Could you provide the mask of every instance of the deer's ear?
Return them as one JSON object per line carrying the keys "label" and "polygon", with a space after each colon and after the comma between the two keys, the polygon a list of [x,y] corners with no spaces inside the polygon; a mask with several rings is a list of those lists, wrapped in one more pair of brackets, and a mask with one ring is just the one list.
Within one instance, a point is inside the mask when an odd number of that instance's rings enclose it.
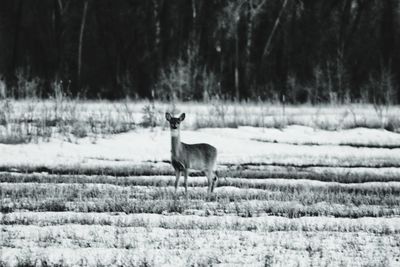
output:
{"label": "deer's ear", "polygon": [[182,113],[179,118],[181,122],[182,121],[185,119],[185,113]]}
{"label": "deer's ear", "polygon": [[169,121],[170,121],[171,117],[171,114],[167,112],[166,111],[165,116],[166,120]]}

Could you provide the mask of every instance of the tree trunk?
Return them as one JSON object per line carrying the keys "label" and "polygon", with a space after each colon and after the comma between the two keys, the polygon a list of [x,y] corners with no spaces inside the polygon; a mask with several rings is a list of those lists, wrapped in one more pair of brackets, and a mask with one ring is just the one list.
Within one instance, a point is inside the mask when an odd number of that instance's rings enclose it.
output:
{"label": "tree trunk", "polygon": [[153,14],[155,21],[155,48],[157,52],[160,46],[160,42],[161,36],[160,38],[161,30],[159,14],[159,5],[157,0],[153,0]]}
{"label": "tree trunk", "polygon": [[270,48],[271,42],[275,32],[276,32],[277,26],[279,25],[280,21],[281,18],[284,10],[287,4],[288,0],[284,0],[283,4],[278,16],[275,21],[273,28],[269,36],[266,44],[264,48],[263,57],[267,57],[270,52]]}
{"label": "tree trunk", "polygon": [[235,86],[235,95],[236,101],[239,101],[240,97],[239,84],[239,50],[238,52],[239,47],[238,32],[236,32],[235,37],[235,68],[234,72]]}
{"label": "tree trunk", "polygon": [[244,86],[248,89],[246,90],[250,91],[250,82],[251,64],[251,60],[250,58],[252,45],[253,27],[253,13],[252,15],[250,4],[249,6],[248,17],[247,21],[246,44],[246,56],[245,61],[246,59],[245,69],[244,74],[245,72],[244,82]]}
{"label": "tree trunk", "polygon": [[14,87],[16,82],[15,79],[15,71],[17,64],[18,50],[18,46],[21,27],[21,23],[23,6],[23,0],[19,0],[17,4],[16,17],[15,16],[14,34],[13,47],[12,54],[11,63],[9,71],[9,80],[11,80],[11,87]]}
{"label": "tree trunk", "polygon": [[391,69],[392,53],[394,45],[394,35],[395,37],[394,25],[395,5],[392,0],[387,0],[382,2],[383,6],[382,7],[381,30],[381,46],[382,60],[384,65],[383,68]]}
{"label": "tree trunk", "polygon": [[68,10],[70,4],[70,0],[64,2],[61,0],[54,0],[54,19],[53,17],[54,27],[53,26],[54,35],[56,52],[55,59],[55,71],[54,76],[57,81],[63,74],[64,55],[63,51],[64,51],[65,40],[63,40],[63,36],[65,31],[66,22],[65,19],[65,15]]}
{"label": "tree trunk", "polygon": [[84,4],[82,18],[80,30],[79,40],[78,55],[78,62],[77,81],[77,89],[80,90],[81,84],[81,74],[82,56],[82,51],[83,39],[84,31],[86,20],[87,11],[88,7],[88,1],[85,1]]}

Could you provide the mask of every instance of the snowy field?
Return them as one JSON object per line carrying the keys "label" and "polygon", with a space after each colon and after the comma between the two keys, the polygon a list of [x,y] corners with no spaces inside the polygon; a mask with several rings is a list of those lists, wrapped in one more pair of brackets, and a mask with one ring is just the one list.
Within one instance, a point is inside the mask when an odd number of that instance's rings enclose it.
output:
{"label": "snowy field", "polygon": [[[142,117],[143,103],[141,107],[128,106],[136,126],[120,132],[95,136],[92,131],[80,137],[68,138],[59,132],[30,142],[0,144],[0,184],[1,188],[0,247],[0,266],[267,266],[400,266],[400,134],[380,127],[367,128],[360,125],[349,127],[343,122],[357,114],[379,122],[373,109],[356,107],[344,117],[345,108],[339,109],[338,116],[344,121],[326,119],[335,129],[310,124],[306,116],[316,116],[311,107],[287,107],[286,114],[299,114],[286,125],[250,125],[231,128],[220,124],[210,127],[198,127],[200,114],[208,112],[203,105],[178,107],[185,110],[188,121],[181,133],[181,140],[188,143],[208,142],[219,150],[218,161],[219,184],[213,195],[208,197],[206,179],[202,172],[193,172],[189,178],[188,196],[184,195],[182,183],[177,194],[173,191],[174,175],[170,162],[170,133],[165,124],[160,122],[148,128],[138,126]],[[253,120],[266,122],[281,111],[277,108],[265,109],[263,118],[261,105],[252,105],[245,114],[254,114]],[[16,114],[28,104],[18,103],[8,115]],[[317,116],[333,115],[335,110],[327,108]],[[86,105],[86,110],[96,109],[96,104]],[[158,109],[161,114],[169,107],[165,105]],[[387,118],[399,111],[395,106]],[[9,117],[9,121],[17,124],[17,119]],[[6,125],[3,129],[5,134],[10,128]],[[191,111],[198,116],[194,120]]]}

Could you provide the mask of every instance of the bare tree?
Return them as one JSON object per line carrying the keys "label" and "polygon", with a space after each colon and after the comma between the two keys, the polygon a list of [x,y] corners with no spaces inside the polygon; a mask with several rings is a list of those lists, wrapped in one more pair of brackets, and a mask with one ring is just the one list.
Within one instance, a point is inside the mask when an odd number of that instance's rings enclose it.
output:
{"label": "bare tree", "polygon": [[54,38],[55,60],[55,71],[54,75],[58,80],[60,75],[62,75],[62,68],[64,60],[64,50],[66,45],[65,36],[67,21],[67,16],[71,1],[72,0],[54,0],[53,12],[52,17],[52,27]]}
{"label": "bare tree", "polygon": [[284,0],[282,6],[278,15],[276,19],[273,27],[269,35],[268,39],[264,48],[263,57],[269,56],[271,43],[274,35],[280,22],[282,16],[287,5],[288,0]]}
{"label": "bare tree", "polygon": [[79,39],[78,56],[78,62],[77,79],[78,89],[80,88],[81,84],[81,74],[82,56],[82,52],[83,38],[86,21],[87,12],[88,8],[88,0],[86,0],[84,3],[83,9],[82,18],[80,29]]}
{"label": "bare tree", "polygon": [[11,80],[14,80],[16,67],[17,67],[18,47],[20,37],[22,16],[23,6],[24,1],[23,0],[19,0],[16,4],[16,13],[14,25],[14,38],[13,43],[12,54],[11,63],[9,71],[9,76],[12,77]]}
{"label": "bare tree", "polygon": [[246,13],[247,11],[247,17],[246,46],[245,63],[246,61],[245,68],[245,77],[244,79],[247,86],[251,86],[250,84],[251,62],[251,58],[250,58],[253,45],[253,31],[254,23],[256,18],[261,12],[263,7],[266,2],[266,0],[249,0],[247,3],[247,8]]}
{"label": "bare tree", "polygon": [[235,46],[234,49],[234,76],[235,98],[238,101],[240,97],[239,80],[239,39],[238,26],[241,18],[243,6],[248,1],[244,0],[240,0],[238,1],[229,1],[223,10],[220,19],[219,23],[219,27],[223,30],[228,38],[234,39]]}

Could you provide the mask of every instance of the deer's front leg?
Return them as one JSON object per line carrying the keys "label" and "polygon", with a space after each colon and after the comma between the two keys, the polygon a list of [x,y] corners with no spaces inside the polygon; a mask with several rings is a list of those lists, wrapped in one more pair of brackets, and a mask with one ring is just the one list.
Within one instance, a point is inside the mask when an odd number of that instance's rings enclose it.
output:
{"label": "deer's front leg", "polygon": [[188,169],[185,169],[184,172],[184,178],[185,192],[186,196],[187,194],[187,188],[188,184],[187,186],[188,178],[188,171],[189,173]]}
{"label": "deer's front leg", "polygon": [[175,194],[177,191],[178,185],[180,177],[180,171],[176,169],[175,172],[176,176],[175,185]]}

